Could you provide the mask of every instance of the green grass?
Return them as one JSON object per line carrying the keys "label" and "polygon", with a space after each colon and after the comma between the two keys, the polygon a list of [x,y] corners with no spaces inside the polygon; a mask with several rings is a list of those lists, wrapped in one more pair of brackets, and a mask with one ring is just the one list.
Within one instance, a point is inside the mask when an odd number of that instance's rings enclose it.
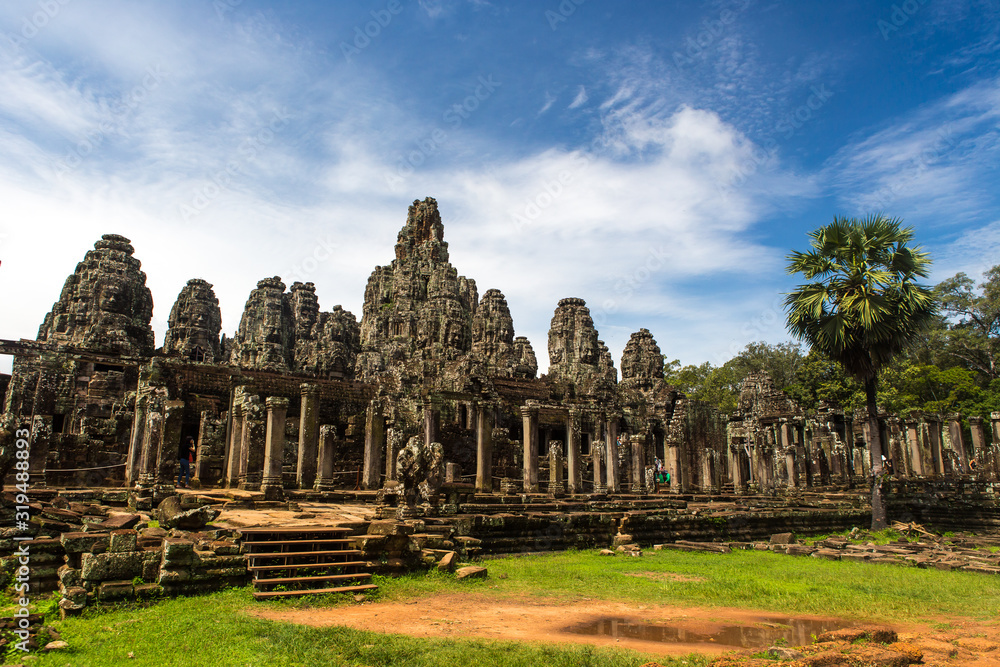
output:
{"label": "green grass", "polygon": [[[41,666],[86,665],[90,667],[144,667],[206,665],[252,667],[338,665],[438,667],[486,666],[509,667],[563,666],[618,667],[637,667],[655,658],[632,651],[604,649],[577,645],[549,645],[477,640],[435,640],[380,634],[336,627],[314,628],[261,620],[240,613],[254,604],[246,588],[202,596],[170,600],[146,609],[124,609],[93,613],[55,624],[72,649],[49,655],[39,655],[31,664]],[[663,665],[705,667],[707,659],[695,656],[673,661],[656,658]]]}
{"label": "green grass", "polygon": [[[498,599],[549,599],[568,602],[607,600],[642,606],[669,605],[754,608],[786,615],[822,615],[890,622],[927,621],[940,625],[959,618],[990,619],[1000,613],[1000,589],[994,576],[788,556],[741,550],[726,555],[669,551],[647,552],[642,558],[606,557],[587,551],[483,561],[490,571],[489,579],[463,582],[444,574],[411,575],[397,579],[375,578],[380,588],[374,599],[385,601],[412,600],[434,594],[467,591]],[[581,665],[633,667],[655,659],[635,652],[567,644],[557,645],[525,644],[486,640],[426,639],[372,633],[336,627],[314,628],[258,619],[241,613],[246,609],[321,607],[352,604],[349,597],[254,602],[247,588],[201,596],[168,600],[150,607],[88,612],[82,617],[54,623],[72,650],[48,656],[40,655],[32,664],[42,666],[85,665],[95,667],[129,665],[183,665],[202,664],[264,667],[303,665],[412,665],[418,667]],[[660,664],[703,666],[707,660],[691,655],[681,663],[655,657]]]}
{"label": "green grass", "polygon": [[379,581],[381,599],[390,600],[418,597],[440,591],[477,590],[493,595],[520,597],[551,597],[567,601],[610,600],[631,603],[745,607],[791,614],[829,615],[887,621],[916,620],[939,616],[965,616],[984,620],[1000,613],[1000,587],[994,577],[972,573],[789,556],[757,551],[736,551],[729,554],[689,553],[676,551],[646,552],[642,558],[605,557],[590,550],[529,557],[489,560],[483,563],[490,569],[490,579],[462,583],[436,573]]}

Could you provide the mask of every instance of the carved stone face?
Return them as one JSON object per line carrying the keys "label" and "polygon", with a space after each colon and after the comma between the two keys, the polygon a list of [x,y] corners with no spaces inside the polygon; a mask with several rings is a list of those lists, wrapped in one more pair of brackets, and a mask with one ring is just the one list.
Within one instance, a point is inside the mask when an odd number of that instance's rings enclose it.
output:
{"label": "carved stone face", "polygon": [[119,314],[123,314],[127,312],[129,303],[123,284],[115,280],[109,280],[103,282],[100,287],[100,292],[98,303],[100,310],[107,312]]}

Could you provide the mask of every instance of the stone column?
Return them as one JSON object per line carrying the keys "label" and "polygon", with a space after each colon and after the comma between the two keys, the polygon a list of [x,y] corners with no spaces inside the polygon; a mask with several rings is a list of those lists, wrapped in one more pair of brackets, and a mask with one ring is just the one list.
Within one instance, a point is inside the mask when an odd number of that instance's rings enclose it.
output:
{"label": "stone column", "polygon": [[618,431],[618,420],[616,415],[610,415],[606,422],[606,442],[607,450],[606,467],[607,473],[606,478],[606,482],[608,493],[612,494],[619,493],[620,489],[619,478],[619,471],[617,445]]}
{"label": "stone column", "polygon": [[246,396],[243,407],[244,418],[243,422],[239,482],[240,490],[259,491],[262,482],[265,441],[265,422],[263,408],[258,395]]}
{"label": "stone column", "polygon": [[568,411],[566,423],[566,448],[568,471],[568,493],[573,494],[583,493],[583,485],[581,465],[580,418],[578,411],[572,409]]}
{"label": "stone column", "polygon": [[992,469],[993,481],[1000,481],[1000,412],[991,412],[991,427],[992,441],[989,449],[990,453],[990,468]]}
{"label": "stone column", "polygon": [[910,466],[913,474],[917,476],[924,476],[924,468],[921,453],[918,431],[918,423],[916,419],[905,419],[906,439],[907,447],[909,454]]}
{"label": "stone column", "polygon": [[985,461],[983,455],[986,450],[985,431],[982,417],[974,416],[970,416],[969,419],[971,435],[971,451],[968,455],[969,459],[976,459],[980,465]]}
{"label": "stone column", "polygon": [[386,454],[385,477],[385,486],[389,486],[389,482],[393,482],[397,481],[396,459],[402,445],[402,432],[395,428],[389,428],[386,433]]}
{"label": "stone column", "polygon": [[136,397],[126,468],[126,486],[132,486],[138,478],[141,469],[142,447],[146,422],[146,412],[149,399],[147,395],[140,395]]}
{"label": "stone column", "polygon": [[594,494],[601,495],[607,493],[607,488],[605,480],[605,471],[603,465],[603,461],[606,457],[606,446],[604,441],[597,440],[592,443],[591,449],[591,453],[593,464],[593,472]]}
{"label": "stone column", "polygon": [[629,439],[631,462],[632,493],[645,493],[645,478],[644,445],[642,438],[632,435]]}
{"label": "stone column", "polygon": [[146,424],[143,430],[143,440],[140,473],[137,479],[136,489],[139,495],[146,495],[145,491],[151,494],[157,482],[157,460],[163,427],[163,417],[161,413],[151,410],[147,412]]}
{"label": "stone column", "polygon": [[[703,453],[702,460],[702,475],[701,488],[704,493],[711,493],[716,488],[715,479],[715,472],[716,466],[714,464],[715,451],[706,449]],[[651,492],[654,487],[648,485],[647,490]]]}
{"label": "stone column", "polygon": [[314,487],[316,475],[319,431],[319,403],[320,391],[317,385],[303,382],[300,386],[300,394],[301,398],[298,452],[296,475],[298,489],[310,489]]}
{"label": "stone column", "polygon": [[209,475],[209,470],[208,466],[209,458],[207,450],[206,434],[208,433],[209,429],[208,423],[212,420],[213,413],[206,411],[202,411],[200,416],[199,429],[199,434],[196,443],[196,458],[192,475],[192,484],[194,488],[200,488]]}
{"label": "stone column", "polygon": [[538,408],[523,405],[520,409],[523,423],[523,487],[525,493],[539,493],[538,472],[538,455],[539,451],[538,430]]}
{"label": "stone column", "polygon": [[549,478],[548,493],[553,494],[561,494],[565,492],[563,469],[564,460],[563,456],[562,441],[554,440],[549,442],[549,451],[548,455],[549,467]]}
{"label": "stone column", "polygon": [[424,432],[424,444],[429,447],[431,443],[439,441],[439,434],[440,416],[439,411],[435,409],[433,401],[429,398],[425,398],[423,402]]}
{"label": "stone column", "polygon": [[154,497],[154,502],[174,494],[179,470],[178,456],[182,433],[184,405],[182,400],[164,401],[164,425],[158,455],[158,480]]}
{"label": "stone column", "polygon": [[242,405],[234,402],[231,409],[231,424],[224,473],[224,483],[226,487],[231,488],[238,486],[242,448],[242,438],[244,422]]}
{"label": "stone column", "polygon": [[739,445],[729,444],[729,455],[731,476],[735,494],[741,494],[747,483],[743,476],[742,455],[742,449]]}
{"label": "stone column", "polygon": [[322,425],[319,430],[319,437],[318,472],[314,488],[318,491],[331,491],[335,488],[334,469],[334,459],[336,451],[336,427],[332,425]]}
{"label": "stone column", "polygon": [[290,401],[285,397],[271,396],[266,399],[267,418],[264,454],[262,484],[261,488],[266,500],[276,501],[284,499],[283,486],[283,474],[282,470],[285,446],[285,431],[287,411]]}
{"label": "stone column", "polygon": [[46,480],[45,473],[48,456],[51,444],[53,419],[51,415],[45,415],[35,414],[31,421],[31,427],[28,466],[29,484],[38,487],[46,487]]}
{"label": "stone column", "polygon": [[934,473],[939,476],[943,475],[945,471],[944,464],[944,455],[942,449],[942,424],[938,416],[933,416],[927,420],[928,422],[928,439],[930,447]]}
{"label": "stone column", "polygon": [[482,405],[478,411],[477,434],[477,459],[476,488],[479,493],[491,493],[493,489],[492,470],[493,449],[492,432],[494,424],[492,409],[487,405]]}
{"label": "stone column", "polygon": [[952,448],[958,456],[960,467],[959,474],[963,474],[968,472],[968,458],[963,440],[960,419],[960,415],[956,414],[949,414],[947,418],[948,420],[948,432],[950,443]]}
{"label": "stone column", "polygon": [[369,490],[374,490],[381,487],[382,454],[385,446],[385,419],[380,406],[374,401],[368,408],[366,418],[364,458],[364,467],[362,479],[362,488]]}
{"label": "stone column", "polygon": [[665,464],[670,477],[669,491],[676,494],[681,492],[688,482],[683,477],[680,458],[680,446],[675,442],[666,442]]}

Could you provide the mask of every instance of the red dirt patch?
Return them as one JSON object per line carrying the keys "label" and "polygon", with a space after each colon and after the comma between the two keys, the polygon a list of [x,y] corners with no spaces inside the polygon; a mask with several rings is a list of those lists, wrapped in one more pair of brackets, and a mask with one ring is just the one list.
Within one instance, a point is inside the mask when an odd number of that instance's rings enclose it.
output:
{"label": "red dirt patch", "polygon": [[[709,644],[662,643],[630,639],[572,634],[566,629],[605,617],[615,617],[682,628],[695,633],[710,634],[727,625],[740,624],[753,625],[775,616],[774,612],[727,608],[690,608],[661,605],[641,605],[593,600],[566,602],[537,598],[520,600],[499,598],[477,592],[436,595],[413,601],[368,603],[330,608],[312,608],[295,610],[254,608],[246,612],[261,618],[313,626],[342,626],[383,633],[399,633],[420,637],[472,637],[511,641],[532,641],[552,643],[580,643],[627,648],[662,655],[682,655],[694,652],[709,655],[721,655],[733,649]],[[1000,667],[1000,628],[996,622],[980,622],[963,619],[952,623],[952,629],[945,633],[937,632],[927,625],[894,625],[900,640],[921,649],[926,665],[967,665],[973,667]]]}

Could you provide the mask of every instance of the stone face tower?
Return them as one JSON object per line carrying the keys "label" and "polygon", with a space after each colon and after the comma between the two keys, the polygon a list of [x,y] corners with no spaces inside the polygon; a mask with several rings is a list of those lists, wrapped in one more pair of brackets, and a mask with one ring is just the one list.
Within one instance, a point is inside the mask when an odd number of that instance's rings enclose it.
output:
{"label": "stone face tower", "polygon": [[472,321],[478,300],[475,281],[458,275],[457,270],[450,264],[447,243],[443,241],[443,224],[434,198],[413,202],[409,209],[406,224],[399,233],[393,263],[375,268],[367,284],[360,330],[361,351],[357,364],[357,376],[371,380],[391,366],[419,360],[452,361],[467,355],[472,349]]}
{"label": "stone face tower", "polygon": [[634,386],[645,389],[652,387],[655,381],[663,379],[663,356],[654,338],[649,330],[642,328],[638,332],[633,333],[623,352],[621,365],[622,379],[623,384]]}
{"label": "stone face tower", "polygon": [[291,370],[293,362],[294,321],[290,304],[285,298],[285,285],[278,276],[260,280],[248,298],[238,331],[234,339],[230,363],[246,368],[277,371]]}
{"label": "stone face tower", "polygon": [[491,289],[485,292],[475,312],[472,324],[472,351],[485,362],[489,373],[504,377],[534,378],[537,371],[537,362],[530,344],[526,338],[522,337],[515,339],[513,322],[508,305],[504,296],[499,290]]}
{"label": "stone face tower", "polygon": [[181,291],[171,310],[168,321],[169,328],[165,336],[163,348],[164,354],[176,354],[191,360],[209,363],[221,362],[220,351],[221,314],[218,300],[210,283],[201,279],[190,279]]}
{"label": "stone face tower", "polygon": [[617,377],[607,345],[600,341],[585,301],[579,298],[565,298],[560,300],[551,322],[548,340],[550,363],[548,376],[552,379],[584,387],[598,381],[616,383]]}
{"label": "stone face tower", "polygon": [[133,257],[134,249],[127,238],[114,234],[105,234],[95,245],[65,282],[59,298],[39,329],[37,340],[84,348],[92,351],[137,356],[150,356],[154,349],[154,336],[151,324],[153,302],[140,261]]}

